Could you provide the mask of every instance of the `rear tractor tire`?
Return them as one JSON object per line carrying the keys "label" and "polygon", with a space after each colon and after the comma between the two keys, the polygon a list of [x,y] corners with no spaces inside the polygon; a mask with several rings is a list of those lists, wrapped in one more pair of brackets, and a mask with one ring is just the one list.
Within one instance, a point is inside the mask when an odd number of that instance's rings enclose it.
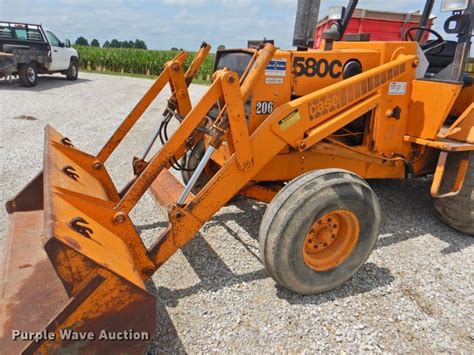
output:
{"label": "rear tractor tire", "polygon": [[365,262],[374,248],[379,234],[381,215],[378,198],[366,182],[353,173],[338,169],[322,169],[305,174],[288,183],[275,197],[269,205],[262,220],[259,234],[260,250],[263,263],[272,277],[280,286],[300,294],[314,294],[333,289],[351,278]]}
{"label": "rear tractor tire", "polygon": [[[474,154],[470,152],[469,159],[469,165],[462,188],[458,195],[452,197],[438,198],[435,202],[434,206],[443,221],[453,228],[463,233],[474,236]],[[445,170],[445,174],[441,186],[442,193],[451,189],[455,181],[461,157],[457,154],[450,153],[448,157]]]}

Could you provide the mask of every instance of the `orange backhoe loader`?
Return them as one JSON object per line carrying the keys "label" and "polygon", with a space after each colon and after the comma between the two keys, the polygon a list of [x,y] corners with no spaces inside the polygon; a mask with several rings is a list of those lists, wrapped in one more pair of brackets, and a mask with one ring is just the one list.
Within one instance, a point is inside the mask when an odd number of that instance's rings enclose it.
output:
{"label": "orange backhoe loader", "polygon": [[[82,152],[72,141],[47,125],[45,132],[44,170],[6,205],[11,217],[2,287],[0,348],[8,352],[42,353],[59,352],[143,351],[155,328],[155,299],[143,285],[168,258],[192,239],[204,223],[237,194],[269,203],[260,228],[261,259],[273,279],[284,288],[303,294],[323,292],[336,287],[353,276],[369,256],[378,238],[381,215],[378,198],[364,179],[396,179],[433,174],[432,195],[437,198],[435,207],[446,222],[463,233],[474,234],[474,78],[465,72],[470,49],[474,8],[472,1],[444,0],[442,6],[453,13],[443,28],[456,36],[458,41],[448,41],[422,23],[406,32],[407,42],[340,42],[357,1],[351,1],[341,20],[324,34],[324,50],[278,50],[269,42],[258,48],[218,51],[212,84],[197,104],[192,108],[187,87],[211,47],[204,43],[187,72],[183,68],[185,53],[168,62],[156,81],[96,156]],[[164,118],[142,158],[133,158],[133,176],[124,189],[118,192],[104,164],[139,118],[167,83],[173,91]],[[147,190],[167,212],[170,225],[147,250],[128,215]],[[127,342],[99,341],[102,331],[121,332]],[[163,145],[156,154],[147,159],[152,143],[159,137]],[[181,122],[175,132],[169,135],[166,128],[172,118]],[[30,339],[11,341],[17,331],[30,332]],[[96,334],[90,338],[65,338],[63,333]],[[437,38],[422,44],[417,42],[427,30]],[[172,167],[182,171],[184,185],[169,171]],[[428,18],[434,1],[428,1],[421,21]]]}

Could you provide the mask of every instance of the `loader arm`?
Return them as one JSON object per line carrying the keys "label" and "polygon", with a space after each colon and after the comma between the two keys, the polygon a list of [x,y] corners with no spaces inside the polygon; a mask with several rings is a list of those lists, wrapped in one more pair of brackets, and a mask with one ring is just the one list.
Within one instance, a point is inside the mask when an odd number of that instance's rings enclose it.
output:
{"label": "loader arm", "polygon": [[[259,171],[287,146],[301,150],[305,150],[367,112],[376,108],[381,96],[377,92],[382,87],[410,70],[414,72],[416,65],[416,55],[400,55],[397,59],[354,77],[292,101],[275,110],[246,141],[246,127],[237,121],[245,119],[241,114],[232,114],[231,110],[227,111],[231,131],[236,128],[241,130],[231,134],[234,146],[249,144],[248,148],[252,153],[250,167],[239,164],[237,150],[196,196],[188,200],[181,206],[176,204],[169,206],[170,227],[159,238],[151,250],[151,256],[157,266],[161,265],[179,248],[185,245],[195,234],[204,223],[247,184]],[[236,81],[236,74],[227,72],[222,74],[219,78],[227,107],[242,107],[241,95],[228,95]],[[208,93],[219,93],[218,83],[213,84]],[[170,141],[163,147],[163,151],[174,150]],[[152,187],[156,200],[161,201],[162,197],[158,191]],[[190,122],[194,119],[192,111],[183,123]],[[184,132],[180,126],[174,135],[178,135]],[[160,185],[159,177],[153,185]],[[203,100],[195,109],[200,109]]]}
{"label": "loader arm", "polygon": [[165,64],[165,68],[147,92],[141,99],[115,132],[97,155],[97,163],[103,164],[150,105],[162,90],[166,84],[170,84],[172,91],[171,101],[177,104],[178,112],[182,115],[188,114],[191,109],[189,94],[187,89],[196,74],[204,61],[211,48],[207,43],[203,42],[200,49],[194,58],[186,73],[183,72],[183,65],[188,55],[184,52],[180,53],[171,61]]}

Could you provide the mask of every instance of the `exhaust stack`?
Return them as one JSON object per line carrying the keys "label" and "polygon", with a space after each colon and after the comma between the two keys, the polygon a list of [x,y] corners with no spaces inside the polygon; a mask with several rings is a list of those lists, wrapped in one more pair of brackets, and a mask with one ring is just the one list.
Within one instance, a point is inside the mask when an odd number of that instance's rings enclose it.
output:
{"label": "exhaust stack", "polygon": [[293,46],[297,47],[299,51],[300,50],[304,50],[308,48],[313,46],[314,36],[314,32],[317,24],[320,6],[320,0],[298,0],[297,11],[296,15],[293,39]]}

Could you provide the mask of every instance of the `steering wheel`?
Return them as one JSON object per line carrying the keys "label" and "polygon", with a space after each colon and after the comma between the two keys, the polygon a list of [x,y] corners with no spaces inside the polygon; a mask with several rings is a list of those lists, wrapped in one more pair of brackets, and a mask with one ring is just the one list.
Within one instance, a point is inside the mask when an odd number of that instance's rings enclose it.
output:
{"label": "steering wheel", "polygon": [[[437,38],[434,40],[430,40],[423,44],[420,43],[420,46],[424,53],[430,52],[429,54],[434,55],[438,54],[442,52],[447,42],[438,32],[432,29],[422,26],[415,26],[408,28],[404,35],[404,41],[416,41],[412,33],[414,30],[421,31],[421,33],[427,32],[432,34]],[[438,48],[438,51],[434,52],[435,53],[431,52],[434,48]]]}

